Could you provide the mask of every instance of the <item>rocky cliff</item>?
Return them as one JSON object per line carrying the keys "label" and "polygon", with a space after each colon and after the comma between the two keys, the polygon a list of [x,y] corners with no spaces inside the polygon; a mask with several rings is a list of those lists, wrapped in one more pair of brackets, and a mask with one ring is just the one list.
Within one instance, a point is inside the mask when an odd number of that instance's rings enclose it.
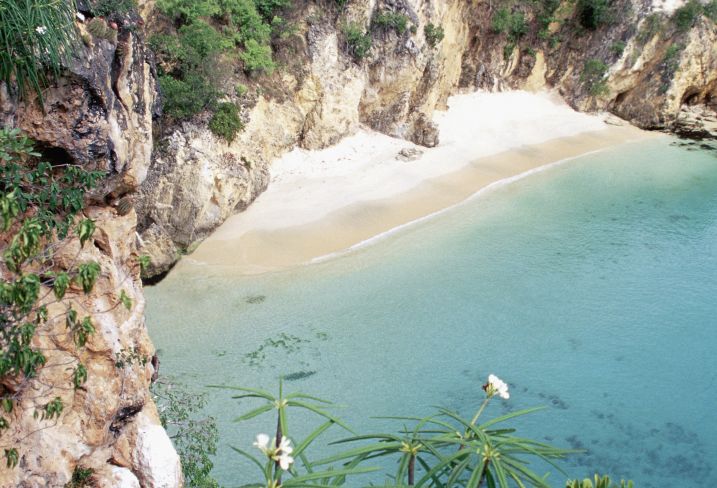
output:
{"label": "rocky cliff", "polygon": [[[154,371],[150,359],[155,352],[145,326],[144,301],[137,256],[136,213],[128,203],[147,175],[153,143],[152,126],[156,95],[155,81],[143,41],[134,33],[137,19],[127,18],[128,25],[106,39],[89,34],[84,23],[78,22],[85,44],[77,49],[76,57],[57,81],[43,91],[45,111],[35,99],[19,101],[12,89],[0,83],[0,118],[4,126],[19,127],[37,142],[36,147],[51,165],[76,164],[89,169],[101,169],[108,173],[83,213],[97,224],[92,240],[81,247],[78,238],[70,238],[55,256],[54,265],[65,270],[74,262],[92,260],[100,263],[101,273],[91,294],[72,293],[72,298],[52,304],[43,288],[41,295],[48,304],[49,320],[33,340],[33,346],[43,351],[48,362],[20,390],[6,377],[4,392],[12,392],[19,407],[8,414],[10,427],[2,433],[3,446],[16,446],[19,456],[16,467],[0,469],[0,487],[64,487],[78,468],[90,471],[92,487],[179,487],[182,477],[178,456],[162,426],[148,388]],[[75,345],[63,319],[68,304],[91,316],[95,329],[82,350]],[[45,404],[59,396],[64,407],[58,418],[42,420],[34,417],[38,406]],[[72,389],[72,366],[78,363],[86,364],[87,380],[82,388]],[[131,303],[130,310],[119,304],[122,290]]]}
{"label": "rocky cliff", "polygon": [[[672,17],[679,2],[666,9],[657,4],[626,0],[610,2],[606,20],[584,27],[586,12],[579,12],[581,2],[515,2],[509,5],[487,1],[378,0],[353,0],[343,10],[322,2],[296,2],[287,14],[296,31],[288,38],[274,43],[275,54],[283,66],[272,75],[242,80],[250,86],[250,94],[226,98],[240,106],[246,127],[231,144],[209,132],[203,116],[162,129],[149,173],[141,189],[138,209],[143,248],[153,259],[149,275],[162,273],[232,214],[245,208],[268,186],[270,161],[296,145],[308,149],[323,148],[354,132],[362,124],[387,134],[432,147],[440,137],[430,119],[434,110],[444,107],[448,96],[458,90],[540,89],[553,86],[579,110],[609,110],[643,128],[676,130],[681,126],[695,128],[700,118],[709,117],[717,102],[717,27],[706,15],[691,20],[690,28],[677,28]],[[366,59],[357,61],[350,54],[341,28],[349,23],[368,27],[374,45]],[[375,26],[377,12],[392,12],[408,20],[405,32]],[[431,41],[425,33],[429,23],[442,29],[442,39]],[[502,15],[508,20],[504,28],[495,20]]]}

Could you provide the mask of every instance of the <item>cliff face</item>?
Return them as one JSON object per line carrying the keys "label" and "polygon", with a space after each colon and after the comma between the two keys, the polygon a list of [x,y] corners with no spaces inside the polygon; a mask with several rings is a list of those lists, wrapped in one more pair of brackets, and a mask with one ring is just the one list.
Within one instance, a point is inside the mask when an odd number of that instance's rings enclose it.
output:
{"label": "cliff face", "polygon": [[[4,125],[19,127],[34,139],[46,160],[53,164],[77,163],[85,168],[106,170],[110,174],[83,213],[97,223],[94,238],[81,249],[78,239],[71,240],[55,258],[55,266],[68,268],[77,259],[98,261],[102,270],[94,289],[89,295],[73,294],[72,306],[91,316],[96,330],[83,349],[77,349],[64,323],[65,304],[48,304],[50,320],[34,338],[34,347],[42,349],[48,361],[35,378],[17,392],[19,406],[10,413],[10,428],[2,433],[4,442],[17,448],[20,456],[17,467],[0,469],[0,487],[62,487],[69,482],[76,467],[93,469],[92,487],[180,487],[181,471],[177,454],[159,421],[149,390],[153,366],[144,360],[153,356],[155,350],[148,336],[144,316],[144,299],[137,261],[136,214],[129,205],[116,209],[117,200],[135,193],[148,171],[152,146],[152,117],[156,95],[155,82],[143,42],[128,30],[121,30],[117,42],[89,37],[83,25],[79,25],[88,45],[79,49],[77,57],[57,82],[43,91],[45,114],[35,101],[18,102],[0,83],[0,118]],[[38,406],[43,405],[59,395],[65,408],[59,418],[41,421],[32,417]],[[87,367],[88,379],[81,389],[72,389],[72,366],[79,361]],[[118,304],[122,290],[133,304],[130,310]],[[129,353],[135,359],[118,366],[117,361]],[[6,383],[5,387],[13,391],[14,385]]]}
{"label": "cliff face", "polygon": [[[515,42],[508,33],[497,32],[492,22],[500,5],[489,2],[410,0],[354,0],[340,13],[309,1],[295,7],[291,14],[297,33],[273,47],[283,67],[272,76],[251,81],[257,94],[230,100],[242,106],[243,118],[248,121],[245,129],[230,145],[210,133],[202,117],[165,130],[160,137],[148,178],[142,186],[138,210],[144,249],[153,259],[152,275],[162,273],[232,214],[245,208],[267,187],[269,162],[296,145],[307,149],[326,148],[362,125],[427,146],[438,144],[439,135],[430,120],[433,110],[444,107],[448,96],[458,90],[484,90],[557,88],[570,104],[581,110],[609,110],[643,128],[678,130],[680,121],[695,122],[694,109],[683,110],[686,105],[714,108],[717,98],[717,59],[715,23],[703,16],[687,32],[678,31],[670,21],[671,12],[662,12],[653,4],[627,0],[613,3],[611,21],[592,30],[580,27],[574,3],[564,2],[553,12],[550,25],[540,32],[539,11],[530,1],[512,8],[524,16],[527,28]],[[373,47],[368,58],[357,63],[348,54],[340,26],[353,21],[365,26],[378,11],[398,12],[417,29],[400,34],[390,29],[371,29]],[[444,38],[432,47],[423,33],[428,22],[443,28]],[[600,72],[585,76],[590,63]]]}

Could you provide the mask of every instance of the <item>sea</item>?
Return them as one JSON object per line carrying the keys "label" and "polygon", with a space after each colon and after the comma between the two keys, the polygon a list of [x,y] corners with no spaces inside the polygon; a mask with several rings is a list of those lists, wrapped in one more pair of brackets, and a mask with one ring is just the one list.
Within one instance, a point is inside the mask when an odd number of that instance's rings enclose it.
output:
{"label": "sea", "polygon": [[[328,409],[358,433],[398,431],[406,424],[383,416],[428,416],[441,406],[470,418],[484,399],[483,384],[491,373],[509,383],[510,400],[492,399],[481,418],[487,419],[522,408],[542,406],[542,410],[509,422],[518,435],[576,451],[554,467],[535,464],[532,468],[548,473],[551,486],[562,488],[567,477],[582,478],[599,472],[634,481],[637,488],[694,488],[717,485],[717,151],[707,144],[686,142],[667,136],[622,145],[565,161],[484,191],[455,207],[327,259],[286,270],[256,275],[237,275],[216,268],[184,267],[146,290],[148,327],[161,359],[161,373],[208,400],[200,416],[213,416],[219,424],[219,444],[213,474],[226,488],[261,481],[261,472],[229,447],[250,451],[257,432],[273,433],[277,423],[273,412],[240,423],[234,420],[260,403],[231,398],[239,392],[207,387],[218,384],[258,388],[277,394],[282,377],[284,392],[302,392],[336,402]],[[317,416],[289,412],[294,443],[322,421]],[[328,442],[352,435],[334,427],[316,442],[315,456],[322,457],[338,447]],[[378,463],[390,473],[395,469],[395,458]],[[360,486],[366,480],[349,481],[346,486]]]}

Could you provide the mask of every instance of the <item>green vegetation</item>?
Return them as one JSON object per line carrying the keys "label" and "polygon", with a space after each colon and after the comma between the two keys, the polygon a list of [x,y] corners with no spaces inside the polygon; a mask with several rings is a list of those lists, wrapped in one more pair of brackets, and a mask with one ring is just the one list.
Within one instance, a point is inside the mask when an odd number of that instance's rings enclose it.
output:
{"label": "green vegetation", "polygon": [[79,41],[74,21],[75,6],[73,1],[62,1],[50,2],[43,0],[3,0],[0,6],[0,79],[12,87],[16,82],[20,96],[26,96],[29,89],[34,91],[42,102],[41,89],[46,86],[50,78],[59,74],[64,63],[68,61]]}
{"label": "green vegetation", "polygon": [[255,39],[249,39],[245,44],[245,50],[239,55],[244,64],[245,71],[252,73],[257,73],[261,72],[270,73],[274,70],[276,66],[272,59],[270,46],[259,44]]}
{"label": "green vegetation", "polygon": [[346,50],[356,61],[360,61],[368,55],[372,46],[372,42],[370,34],[366,32],[360,24],[352,22],[345,25],[342,30],[346,41]]}
{"label": "green vegetation", "polygon": [[93,486],[92,475],[94,474],[94,470],[90,468],[83,468],[78,466],[74,469],[71,480],[65,485],[65,488],[89,488]]}
{"label": "green vegetation", "polygon": [[685,32],[692,28],[703,13],[706,13],[706,9],[713,16],[717,7],[713,4],[717,3],[713,0],[708,6],[704,6],[697,0],[689,0],[686,4],[682,6],[675,11],[672,19],[676,27],[679,32]]}
{"label": "green vegetation", "polygon": [[589,479],[579,480],[571,480],[567,482],[566,488],[633,488],[633,482],[629,481],[621,480],[619,485],[612,482],[607,475],[600,477],[597,473],[594,477],[594,481]]}
{"label": "green vegetation", "polygon": [[611,6],[611,0],[577,0],[576,10],[578,20],[581,26],[590,30],[595,30],[607,24],[612,21]]}
{"label": "green vegetation", "polygon": [[424,28],[424,33],[426,40],[429,46],[434,47],[438,44],[443,40],[445,34],[442,26],[437,26],[429,22]]}
{"label": "green vegetation", "polygon": [[708,18],[717,24],[717,0],[711,0],[711,1],[703,5],[703,14]]}
{"label": "green vegetation", "polygon": [[240,98],[244,96],[248,93],[248,87],[245,85],[241,83],[237,84],[235,88],[235,92],[236,96]]}
{"label": "green vegetation", "polygon": [[554,15],[560,4],[560,0],[542,0],[540,11],[536,15],[536,19],[538,23],[538,37],[544,40],[549,37],[549,25],[556,20]]}
{"label": "green vegetation", "polygon": [[[666,51],[662,61],[662,67],[664,68],[665,74],[668,79],[671,79],[674,74],[679,69],[681,53],[685,48],[685,44],[671,44]],[[669,88],[669,84],[665,82],[665,87],[664,91]]]}
{"label": "green vegetation", "polygon": [[[477,488],[482,486],[506,488],[510,486],[548,488],[547,475],[538,474],[530,467],[533,461],[544,461],[561,470],[555,463],[572,452],[519,436],[506,424],[514,419],[536,412],[539,408],[515,411],[489,419],[483,417],[494,398],[510,399],[508,385],[494,375],[490,375],[484,387],[485,397],[472,417],[463,417],[459,413],[440,407],[432,415],[425,417],[386,417],[397,424],[395,430],[381,433],[357,434],[331,412],[333,406],[331,402],[298,392],[285,394],[280,381],[278,396],[263,390],[238,387],[217,386],[237,393],[233,398],[240,401],[258,400],[259,404],[234,420],[240,422],[269,414],[266,431],[277,432],[274,437],[261,433],[257,435],[251,452],[235,446],[231,447],[238,455],[247,459],[257,468],[257,479],[245,486],[257,486],[293,488],[313,486],[362,486],[355,476],[370,473],[380,474],[381,469],[373,463],[376,458],[395,458],[395,472],[385,474],[385,486],[379,482],[375,486],[438,488],[454,486]],[[333,452],[320,459],[310,459],[310,447],[330,428],[340,428],[347,432],[348,437],[332,442]],[[290,421],[302,411],[302,427],[306,425],[306,413],[313,415],[318,419],[316,427],[301,440],[292,443],[293,428]],[[607,478],[595,478],[599,488],[612,488]],[[580,483],[569,481],[568,488],[584,488]]]}
{"label": "green vegetation", "polygon": [[528,30],[528,25],[524,14],[521,11],[513,12],[506,7],[502,7],[496,11],[491,20],[492,31],[497,34],[507,33],[508,41],[504,47],[503,52],[504,59],[509,59],[521,38],[527,34]]}
{"label": "green vegetation", "polygon": [[580,78],[581,81],[588,91],[591,96],[601,96],[607,94],[608,90],[605,76],[608,70],[608,67],[605,63],[598,59],[593,58],[585,62],[584,68]]}
{"label": "green vegetation", "polygon": [[617,56],[621,56],[624,52],[626,46],[625,42],[621,41],[614,41],[610,47],[611,52],[612,52]]}
{"label": "green vegetation", "polygon": [[209,123],[210,130],[215,134],[223,138],[229,142],[233,141],[236,135],[243,127],[237,107],[232,103],[220,103],[217,109]]}
{"label": "green vegetation", "polygon": [[663,28],[663,19],[660,13],[653,13],[646,17],[640,27],[637,37],[638,42],[644,44],[660,32]]}
{"label": "green vegetation", "polygon": [[198,394],[191,392],[184,386],[173,382],[165,378],[160,378],[152,385],[151,390],[159,411],[161,424],[167,430],[180,457],[186,486],[192,488],[218,488],[218,483],[210,474],[213,464],[211,457],[215,455],[218,438],[218,431],[215,419],[211,417],[202,417],[200,414],[207,402],[206,394]]}
{"label": "green vegetation", "polygon": [[150,46],[157,55],[160,84],[164,100],[164,113],[172,119],[185,119],[205,110],[216,111],[218,99],[223,95],[225,82],[237,65],[250,75],[270,74],[276,67],[273,57],[271,43],[273,35],[280,35],[288,28],[287,23],[276,14],[292,5],[290,0],[157,0],[158,9],[173,22],[173,26],[150,38]]}
{"label": "green vegetation", "polygon": [[[103,271],[97,261],[83,260],[82,253],[85,245],[90,242],[95,230],[95,222],[82,216],[85,194],[96,186],[105,173],[85,170],[75,165],[51,164],[42,160],[41,155],[33,149],[33,143],[17,129],[2,128],[0,132],[0,214],[2,221],[0,240],[5,244],[2,256],[5,272],[0,283],[0,373],[4,383],[11,379],[17,387],[13,391],[5,390],[0,398],[0,424],[7,427],[16,415],[8,415],[16,408],[35,408],[34,415],[38,422],[62,416],[64,405],[59,395],[45,404],[37,403],[32,406],[32,400],[24,398],[20,407],[18,392],[22,392],[46,362],[46,349],[40,349],[33,339],[40,333],[47,334],[49,328],[61,322],[65,323],[67,336],[79,350],[85,346],[95,330],[91,316],[80,316],[84,310],[75,303],[92,290]],[[42,388],[63,390],[82,388],[87,379],[87,369],[77,358],[66,366],[72,371],[70,385],[46,385]],[[7,467],[15,467],[20,457],[15,447],[7,447],[5,453]],[[57,259],[62,253],[66,259]]]}
{"label": "green vegetation", "polygon": [[136,0],[96,0],[90,4],[92,15],[99,17],[111,17],[124,15],[136,8]]}
{"label": "green vegetation", "polygon": [[374,17],[372,21],[372,27],[385,31],[393,30],[395,32],[399,35],[403,35],[408,29],[409,19],[405,14],[384,10],[378,12]]}

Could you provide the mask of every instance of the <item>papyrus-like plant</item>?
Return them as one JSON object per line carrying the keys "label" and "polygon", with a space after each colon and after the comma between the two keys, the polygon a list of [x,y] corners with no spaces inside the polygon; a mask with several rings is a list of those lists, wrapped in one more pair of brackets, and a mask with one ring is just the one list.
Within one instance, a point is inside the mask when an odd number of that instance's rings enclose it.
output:
{"label": "papyrus-like plant", "polygon": [[[309,460],[305,449],[334,424],[351,430],[327,410],[332,406],[327,401],[300,393],[284,394],[281,385],[278,398],[264,391],[238,387],[225,387],[243,392],[233,398],[241,400],[253,398],[262,400],[263,404],[234,419],[241,422],[273,411],[277,416],[276,435],[258,434],[254,445],[263,455],[258,457],[247,451],[234,447],[235,451],[248,459],[260,469],[263,480],[245,486],[275,488],[282,487],[361,486],[353,476],[380,470],[372,461],[386,457],[397,457],[396,472],[384,477],[384,486],[440,488],[459,487],[463,488],[519,486],[548,487],[547,474],[538,474],[529,467],[529,462],[540,460],[561,469],[553,463],[571,452],[516,435],[514,429],[504,425],[518,417],[535,412],[538,408],[517,411],[483,421],[486,406],[497,397],[507,401],[510,397],[507,384],[492,374],[483,386],[485,398],[471,418],[465,418],[456,412],[443,408],[426,417],[382,417],[399,422],[403,426],[395,432],[354,435],[331,444],[338,452],[316,460]],[[295,408],[307,409],[325,421],[294,447],[287,439],[289,432],[288,411]]]}

